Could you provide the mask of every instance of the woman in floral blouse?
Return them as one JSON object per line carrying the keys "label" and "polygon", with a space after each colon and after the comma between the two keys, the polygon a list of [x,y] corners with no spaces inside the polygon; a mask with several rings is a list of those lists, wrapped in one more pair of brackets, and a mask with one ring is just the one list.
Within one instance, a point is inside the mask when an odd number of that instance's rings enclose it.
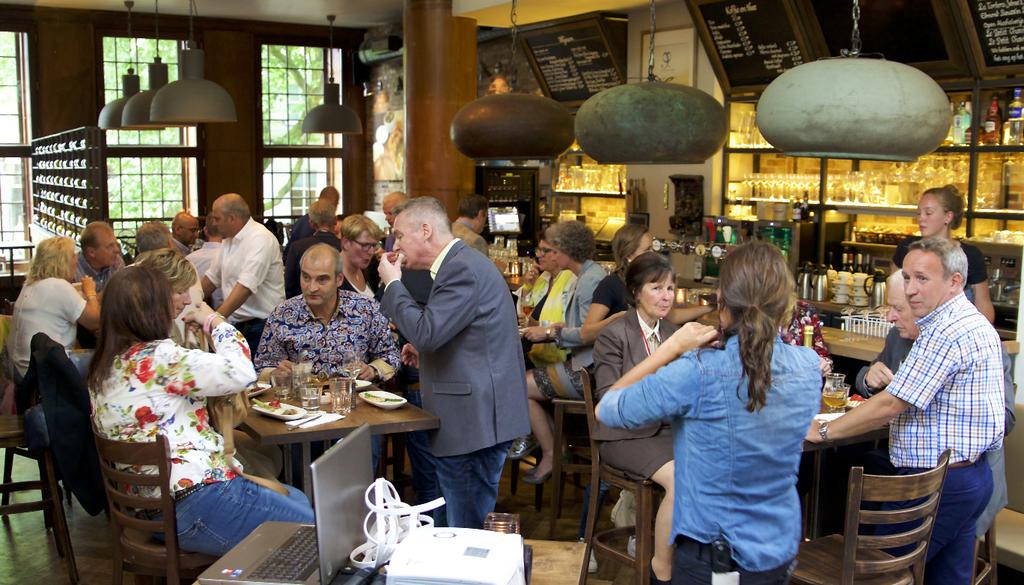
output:
{"label": "woman in floral blouse", "polygon": [[216,354],[182,348],[167,338],[173,316],[181,311],[185,303],[173,296],[166,275],[144,266],[133,266],[114,275],[105,287],[98,346],[90,367],[89,382],[97,428],[102,435],[119,441],[150,442],[159,434],[165,435],[171,448],[171,489],[175,500],[179,544],[181,549],[222,556],[265,520],[313,523],[312,507],[302,493],[290,487],[286,496],[242,478],[237,460],[224,458],[222,437],[209,425],[206,398],[240,392],[257,378],[247,345],[241,334],[205,304],[185,312],[185,320],[201,326],[211,337]]}

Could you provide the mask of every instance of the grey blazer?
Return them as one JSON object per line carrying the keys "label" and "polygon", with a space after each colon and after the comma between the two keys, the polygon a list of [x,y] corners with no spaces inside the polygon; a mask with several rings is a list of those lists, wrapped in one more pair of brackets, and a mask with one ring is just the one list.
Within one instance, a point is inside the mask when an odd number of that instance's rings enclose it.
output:
{"label": "grey blazer", "polygon": [[431,433],[431,450],[436,457],[466,454],[529,434],[524,362],[515,309],[508,286],[491,261],[460,242],[456,242],[440,266],[426,305],[419,305],[400,281],[392,282],[385,290],[381,301],[383,310],[420,353],[420,381],[424,408],[440,418],[440,429]]}
{"label": "grey blazer", "polygon": [[[603,395],[621,376],[648,357],[636,310],[632,308],[624,316],[601,330],[594,344],[595,404]],[[598,422],[597,431],[592,435],[595,439],[604,441],[645,438],[655,435],[662,423],[655,423],[633,430],[607,427]],[[659,334],[662,340],[666,339],[679,328],[663,318],[659,324]]]}

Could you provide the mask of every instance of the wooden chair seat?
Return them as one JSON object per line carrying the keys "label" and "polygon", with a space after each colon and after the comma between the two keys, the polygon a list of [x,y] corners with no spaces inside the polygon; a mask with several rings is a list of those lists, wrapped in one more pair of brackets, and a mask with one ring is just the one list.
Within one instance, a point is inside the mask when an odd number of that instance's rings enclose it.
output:
{"label": "wooden chair seat", "polygon": [[[166,550],[166,544],[154,538],[152,534],[132,529],[126,529],[121,535],[121,544],[125,552],[124,562],[135,567],[134,572],[142,574],[163,574],[163,572],[147,571],[147,567],[143,564],[150,555],[154,556],[163,554]],[[179,551],[179,565],[182,571],[182,576],[187,578],[190,569],[195,570],[196,576],[220,557],[185,551]]]}
{"label": "wooden chair seat", "polygon": [[24,446],[24,422],[22,416],[8,415],[4,415],[0,417],[0,447],[6,448],[9,447],[19,447]]}
{"label": "wooden chair seat", "polygon": [[[802,544],[800,549],[799,562],[793,577],[801,582],[816,585],[829,585],[841,583],[841,573],[835,569],[843,564],[844,540],[842,535],[831,535]],[[855,582],[859,585],[907,585],[913,582],[913,575],[908,568],[894,574],[879,575],[874,577],[860,576]],[[877,561],[892,560],[892,556],[881,551],[865,551],[862,560]]]}

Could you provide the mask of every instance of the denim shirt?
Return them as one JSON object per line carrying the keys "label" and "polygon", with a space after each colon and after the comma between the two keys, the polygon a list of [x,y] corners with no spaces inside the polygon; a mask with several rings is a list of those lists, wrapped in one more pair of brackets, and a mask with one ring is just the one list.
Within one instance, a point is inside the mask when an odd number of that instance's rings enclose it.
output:
{"label": "denim shirt", "polygon": [[775,341],[771,358],[772,382],[763,409],[753,413],[746,411],[747,381],[740,363],[738,337],[729,338],[724,350],[705,349],[689,352],[633,385],[605,395],[600,404],[600,422],[613,427],[635,428],[660,420],[670,420],[674,430],[675,487],[672,538],[681,535],[708,544],[721,535],[730,543],[736,563],[746,571],[764,571],[780,567],[796,556],[801,535],[801,509],[795,488],[803,441],[812,419],[819,409],[821,380],[818,355],[810,348],[787,345],[779,339]]}
{"label": "denim shirt", "polygon": [[574,369],[591,366],[593,362],[592,354],[593,350],[592,345],[584,345],[581,338],[581,329],[591,305],[595,289],[600,282],[607,274],[601,266],[592,260],[586,260],[582,265],[575,284],[569,303],[566,308],[565,325],[559,332],[557,339],[558,347],[571,350],[573,354],[573,363]]}

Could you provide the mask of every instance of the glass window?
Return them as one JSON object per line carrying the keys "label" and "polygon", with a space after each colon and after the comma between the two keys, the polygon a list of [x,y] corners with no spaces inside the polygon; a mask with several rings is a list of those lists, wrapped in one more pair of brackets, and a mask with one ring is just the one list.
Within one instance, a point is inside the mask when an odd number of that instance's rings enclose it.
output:
{"label": "glass window", "polygon": [[0,161],[0,241],[8,242],[26,240],[28,208],[26,201],[25,185],[27,184],[26,176],[28,164],[26,159],[18,157],[2,157]]}
{"label": "glass window", "polygon": [[30,131],[28,65],[27,60],[27,34],[10,31],[0,31],[0,242],[23,242],[28,240],[28,226],[30,222]]}
{"label": "glass window", "polygon": [[0,144],[29,144],[27,106],[27,81],[25,55],[25,37],[24,33],[8,32],[0,32]]}
{"label": "glass window", "polygon": [[[321,47],[263,44],[260,49],[261,91],[261,119],[262,192],[264,216],[283,218],[302,216],[324,186],[333,185],[340,189],[342,145],[342,135],[308,134],[302,132],[302,123],[308,111],[323,103],[324,79],[328,49]],[[336,49],[332,56],[332,69],[336,82],[341,79],[342,52]],[[301,147],[301,154],[291,151]],[[318,152],[310,155],[312,148]],[[317,156],[322,149],[323,155]]]}
{"label": "glass window", "polygon": [[155,219],[170,221],[177,212],[183,210],[183,201],[191,201],[190,194],[196,191],[195,173],[190,171],[196,167],[196,159],[184,157],[107,157],[107,175],[109,215],[118,237],[127,242],[134,241],[136,227],[145,221]]}

